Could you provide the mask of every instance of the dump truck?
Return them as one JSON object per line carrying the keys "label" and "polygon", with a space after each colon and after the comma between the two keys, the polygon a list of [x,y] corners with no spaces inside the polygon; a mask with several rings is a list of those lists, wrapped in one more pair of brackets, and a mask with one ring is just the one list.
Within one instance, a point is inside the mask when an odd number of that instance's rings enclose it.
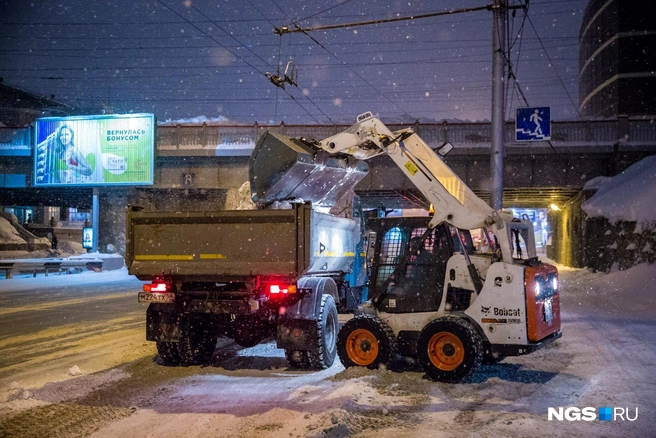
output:
{"label": "dump truck", "polygon": [[[335,358],[338,323],[337,309],[354,309],[360,302],[365,280],[361,243],[363,223],[356,217],[339,217],[317,211],[318,205],[326,208],[348,193],[367,172],[367,165],[353,159],[332,157],[326,153],[319,153],[303,141],[266,133],[259,140],[249,160],[249,179],[258,210],[178,211],[149,211],[137,206],[128,206],[126,263],[131,274],[147,283],[139,294],[139,302],[148,303],[146,335],[147,340],[156,342],[160,358],[167,365],[205,363],[211,358],[218,337],[229,337],[243,347],[251,347],[266,339],[275,339],[278,347],[284,349],[290,365],[297,368],[323,368],[331,366]],[[269,208],[282,199],[298,200],[283,209]]]}

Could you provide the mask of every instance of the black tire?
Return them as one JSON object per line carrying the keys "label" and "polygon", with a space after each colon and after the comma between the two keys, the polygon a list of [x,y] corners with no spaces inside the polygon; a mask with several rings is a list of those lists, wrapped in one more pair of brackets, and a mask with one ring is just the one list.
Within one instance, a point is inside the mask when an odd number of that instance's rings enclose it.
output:
{"label": "black tire", "polygon": [[210,334],[200,320],[188,317],[182,319],[180,330],[180,339],[178,343],[178,351],[181,361],[185,365],[193,365],[206,363],[210,360],[215,350],[217,338]]}
{"label": "black tire", "polygon": [[463,318],[451,317],[444,317],[431,322],[422,330],[418,342],[417,360],[431,379],[442,382],[453,383],[468,381],[481,364],[483,357],[483,345],[481,337],[473,325]]}
{"label": "black tire", "polygon": [[386,366],[395,358],[398,346],[396,337],[389,325],[379,318],[372,315],[363,314],[356,316],[345,323],[339,333],[337,341],[337,349],[341,362],[346,368],[354,366],[362,366],[372,369],[377,369],[382,366]]}
{"label": "black tire", "polygon": [[172,366],[179,365],[181,361],[180,355],[179,355],[177,343],[157,341],[156,343],[159,356],[162,364],[168,366]]}
{"label": "black tire", "polygon": [[308,356],[311,368],[322,369],[328,368],[332,366],[337,355],[337,336],[339,329],[338,313],[334,299],[331,295],[325,294],[322,297],[320,312],[317,322],[317,347],[316,351],[308,351]]}
{"label": "black tire", "polygon": [[323,369],[328,368],[333,365],[337,352],[337,335],[339,328],[339,323],[337,310],[334,298],[330,295],[324,294],[322,298],[320,310],[318,317],[316,329],[316,350],[285,350],[286,358],[292,368],[303,369]]}

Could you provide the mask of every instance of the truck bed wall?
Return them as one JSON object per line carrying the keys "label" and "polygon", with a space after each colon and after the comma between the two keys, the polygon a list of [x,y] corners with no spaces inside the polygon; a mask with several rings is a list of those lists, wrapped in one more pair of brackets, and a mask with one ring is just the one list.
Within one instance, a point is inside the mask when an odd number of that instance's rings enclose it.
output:
{"label": "truck bed wall", "polygon": [[333,217],[313,211],[309,205],[295,205],[293,209],[195,212],[172,212],[128,211],[126,263],[130,274],[135,275],[142,280],[151,280],[155,275],[171,274],[185,281],[242,281],[256,276],[279,277],[291,280],[304,275],[316,275],[350,271],[358,238],[358,222],[349,219]]}

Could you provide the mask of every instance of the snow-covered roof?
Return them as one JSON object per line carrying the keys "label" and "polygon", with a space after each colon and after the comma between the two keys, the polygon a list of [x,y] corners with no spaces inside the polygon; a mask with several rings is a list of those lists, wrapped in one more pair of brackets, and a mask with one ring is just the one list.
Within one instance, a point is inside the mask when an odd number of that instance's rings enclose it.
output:
{"label": "snow-covered roof", "polygon": [[607,217],[611,222],[624,221],[632,221],[641,222],[656,221],[656,155],[647,157],[631,166],[621,173],[611,178],[596,178],[587,182],[584,188],[589,189],[598,188],[597,192],[581,206],[590,217]]}

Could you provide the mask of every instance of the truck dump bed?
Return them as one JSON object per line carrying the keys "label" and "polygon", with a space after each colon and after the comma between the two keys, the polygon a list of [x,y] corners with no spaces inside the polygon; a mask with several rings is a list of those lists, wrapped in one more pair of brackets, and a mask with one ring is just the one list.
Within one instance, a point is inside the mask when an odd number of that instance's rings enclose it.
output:
{"label": "truck dump bed", "polygon": [[354,258],[356,245],[359,241],[358,224],[354,220],[330,216],[313,211],[308,204],[296,204],[292,209],[278,210],[209,211],[205,212],[160,212],[146,211],[133,207],[128,211],[126,263],[130,274],[137,276],[141,280],[151,280],[155,275],[170,274],[184,281],[239,281],[258,276],[264,276],[296,279],[304,275],[349,272]]}

